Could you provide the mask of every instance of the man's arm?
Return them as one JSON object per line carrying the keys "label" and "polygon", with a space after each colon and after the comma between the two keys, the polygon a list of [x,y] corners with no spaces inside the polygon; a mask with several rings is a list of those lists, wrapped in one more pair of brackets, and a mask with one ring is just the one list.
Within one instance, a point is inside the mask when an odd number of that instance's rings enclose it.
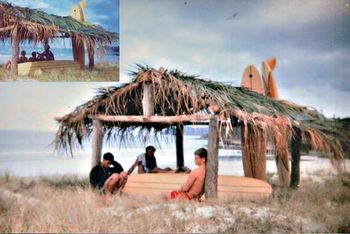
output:
{"label": "man's arm", "polygon": [[127,172],[128,176],[129,175],[134,171],[135,167],[137,167],[138,166],[140,162],[139,163],[138,157],[132,166],[131,166]]}
{"label": "man's arm", "polygon": [[191,188],[194,183],[196,179],[196,176],[195,171],[192,171],[189,175],[185,183],[181,185],[181,188],[180,186],[179,191],[188,192],[190,188]]}

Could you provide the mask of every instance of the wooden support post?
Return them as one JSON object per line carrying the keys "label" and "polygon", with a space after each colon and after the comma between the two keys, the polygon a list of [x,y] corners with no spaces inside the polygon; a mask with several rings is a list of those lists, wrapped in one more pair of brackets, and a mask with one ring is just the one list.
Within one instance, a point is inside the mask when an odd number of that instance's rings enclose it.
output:
{"label": "wooden support post", "polygon": [[154,115],[154,99],[153,94],[152,83],[148,82],[144,82],[146,83],[143,83],[143,97],[142,102],[143,112],[143,116],[148,117]]}
{"label": "wooden support post", "polygon": [[73,57],[74,61],[75,61],[79,62],[81,70],[82,69],[83,69],[85,65],[85,49],[83,40],[75,37],[76,36],[72,36],[72,43]]}
{"label": "wooden support post", "polygon": [[208,141],[208,155],[206,165],[205,189],[205,194],[206,198],[217,198],[218,178],[218,162],[219,136],[218,123],[217,119],[214,115],[210,120],[209,126]]}
{"label": "wooden support post", "polygon": [[302,138],[302,134],[300,129],[295,127],[294,128],[295,135],[293,135],[291,143],[291,178],[290,187],[295,188],[299,187],[300,181],[300,166],[301,152]]}
{"label": "wooden support post", "polygon": [[44,50],[46,50],[46,48],[47,48],[49,44],[48,43],[48,39],[45,39],[44,44]]}
{"label": "wooden support post", "polygon": [[13,75],[17,75],[18,73],[18,67],[19,49],[19,42],[18,33],[18,29],[16,26],[13,30],[12,37],[12,50],[11,67],[11,72]]}
{"label": "wooden support post", "polygon": [[92,168],[101,162],[101,156],[103,140],[103,134],[102,125],[101,121],[97,120],[98,119],[93,119],[93,130],[92,149],[91,168]]}
{"label": "wooden support post", "polygon": [[94,45],[91,41],[87,46],[88,53],[89,63],[89,70],[92,70],[94,67],[94,60],[95,50]]}
{"label": "wooden support post", "polygon": [[183,137],[184,129],[183,125],[177,125],[176,128],[176,151],[177,167],[183,167],[184,165],[184,154],[183,141]]}

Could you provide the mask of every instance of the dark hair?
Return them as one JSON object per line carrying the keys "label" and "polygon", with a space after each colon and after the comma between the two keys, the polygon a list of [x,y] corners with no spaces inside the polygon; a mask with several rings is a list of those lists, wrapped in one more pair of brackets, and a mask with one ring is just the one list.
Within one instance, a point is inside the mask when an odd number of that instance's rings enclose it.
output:
{"label": "dark hair", "polygon": [[35,57],[37,53],[36,52],[32,52],[32,57]]}
{"label": "dark hair", "polygon": [[112,153],[108,152],[104,154],[103,157],[104,160],[109,160],[107,161],[113,162],[114,161],[114,157]]}
{"label": "dark hair", "polygon": [[146,153],[149,149],[150,150],[156,151],[156,148],[154,146],[150,145],[151,146],[147,146],[145,150],[146,150]]}
{"label": "dark hair", "polygon": [[26,55],[26,51],[24,50],[22,50],[21,53],[22,56],[23,54]]}
{"label": "dark hair", "polygon": [[203,158],[207,159],[207,150],[204,148],[201,148],[197,149],[194,153],[194,154],[200,156],[198,157]]}

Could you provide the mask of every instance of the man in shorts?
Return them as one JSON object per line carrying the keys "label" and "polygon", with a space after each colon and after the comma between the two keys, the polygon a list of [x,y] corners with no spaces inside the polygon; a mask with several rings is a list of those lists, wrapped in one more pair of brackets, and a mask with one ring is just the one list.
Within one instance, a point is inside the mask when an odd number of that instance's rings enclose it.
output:
{"label": "man in shorts", "polygon": [[204,148],[200,148],[194,152],[195,160],[194,158],[195,163],[198,167],[190,172],[187,179],[185,183],[181,185],[179,189],[175,191],[171,191],[170,194],[170,198],[173,199],[183,199],[187,200],[196,199],[200,199],[201,197],[204,193],[204,188],[206,168],[207,150]]}

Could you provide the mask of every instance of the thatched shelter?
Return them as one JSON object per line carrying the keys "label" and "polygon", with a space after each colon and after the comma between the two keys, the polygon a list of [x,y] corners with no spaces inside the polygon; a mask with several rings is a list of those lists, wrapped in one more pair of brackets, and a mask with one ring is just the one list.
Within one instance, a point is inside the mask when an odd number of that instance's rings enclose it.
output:
{"label": "thatched shelter", "polygon": [[334,162],[341,162],[342,152],[338,139],[344,137],[344,133],[335,127],[335,123],[314,110],[284,101],[278,101],[242,88],[202,79],[196,76],[190,76],[176,70],[170,71],[162,68],[158,70],[148,67],[138,66],[138,70],[131,74],[134,78],[130,83],[99,90],[95,98],[78,107],[72,112],[57,119],[59,126],[56,137],[56,145],[58,149],[72,149],[82,144],[83,140],[93,135],[93,150],[92,167],[100,162],[102,139],[105,134],[109,140],[116,139],[128,141],[133,137],[133,130],[139,127],[141,136],[151,132],[162,133],[164,129],[173,129],[174,136],[176,136],[177,166],[183,166],[183,126],[191,124],[204,124],[209,125],[207,176],[206,188],[214,197],[218,167],[218,143],[220,129],[226,131],[226,137],[231,137],[233,128],[240,125],[242,129],[242,146],[244,171],[246,176],[264,179],[266,167],[266,144],[269,139],[274,145],[277,165],[282,185],[289,185],[290,174],[288,140],[292,138],[292,179],[291,184],[299,184],[299,169],[301,140],[309,139],[314,149],[321,150],[327,154]]}
{"label": "thatched shelter", "polygon": [[94,48],[97,44],[101,49],[106,45],[111,43],[112,39],[120,37],[116,33],[112,33],[105,30],[102,27],[81,23],[69,16],[65,17],[49,14],[39,10],[16,6],[1,0],[0,1],[0,41],[10,40],[12,44],[12,62],[11,71],[17,75],[17,60],[19,52],[19,43],[26,40],[35,43],[33,44],[39,43],[48,44],[48,42],[58,38],[72,38],[73,43],[85,43],[87,46],[89,54],[89,65],[90,67],[94,65]]}

